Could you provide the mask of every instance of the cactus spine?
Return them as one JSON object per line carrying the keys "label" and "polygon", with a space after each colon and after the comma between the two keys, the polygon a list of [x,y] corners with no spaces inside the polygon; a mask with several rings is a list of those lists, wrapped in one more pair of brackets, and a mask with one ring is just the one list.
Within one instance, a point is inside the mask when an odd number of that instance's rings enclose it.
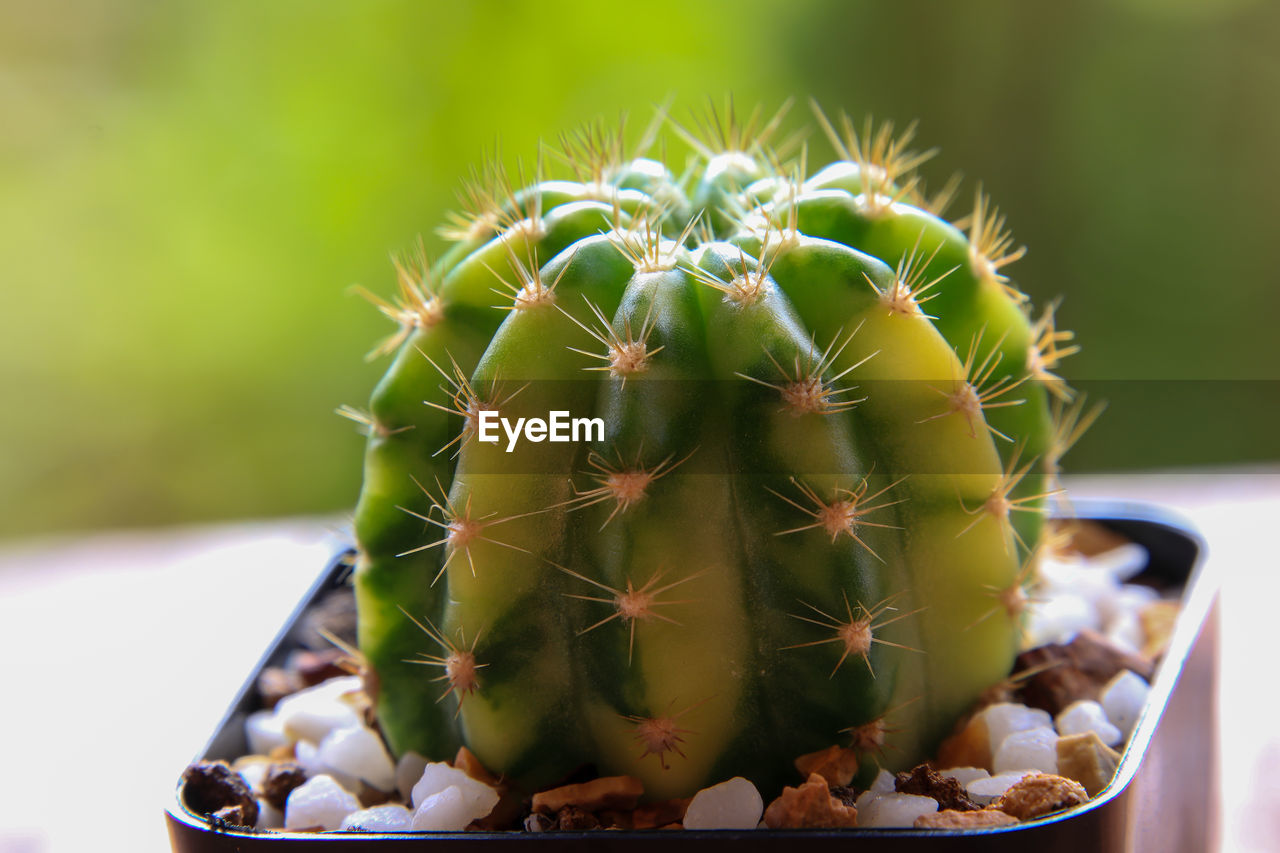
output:
{"label": "cactus spine", "polygon": [[[657,160],[623,156],[621,137],[594,127],[564,142],[577,180],[535,181],[516,190],[498,166],[468,187],[472,210],[447,231],[456,244],[438,263],[399,264],[401,299],[379,306],[399,322],[394,361],[371,398],[364,485],[356,515],[360,644],[377,686],[378,718],[393,749],[446,758],[464,742],[489,766],[530,787],[554,782],[581,764],[640,777],[652,796],[678,796],[735,773],[772,788],[787,780],[794,757],[839,742],[895,766],[923,757],[980,691],[1004,677],[1016,651],[1027,568],[1041,535],[1043,505],[1068,430],[1054,429],[1049,399],[1070,395],[1053,372],[1070,336],[1034,319],[1001,268],[1017,256],[998,216],[981,195],[963,230],[943,220],[919,192],[908,135],[833,123],[817,112],[841,159],[809,178],[767,146],[779,120],[720,123],[714,144],[682,131],[697,153],[681,179]],[[588,441],[479,441],[485,411],[513,422],[559,411],[600,418],[604,432]]]}

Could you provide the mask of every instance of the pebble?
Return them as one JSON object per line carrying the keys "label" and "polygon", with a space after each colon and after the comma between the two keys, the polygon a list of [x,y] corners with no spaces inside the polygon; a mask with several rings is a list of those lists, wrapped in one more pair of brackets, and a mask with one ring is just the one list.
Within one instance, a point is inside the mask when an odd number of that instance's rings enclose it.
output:
{"label": "pebble", "polygon": [[892,793],[896,792],[896,775],[886,769],[881,769],[873,781],[869,790],[881,793]]}
{"label": "pebble", "polygon": [[325,765],[338,773],[359,779],[381,791],[395,790],[396,781],[395,766],[380,737],[369,728],[361,726],[354,728],[338,729],[330,732],[320,744],[318,750],[318,758]]}
{"label": "pebble", "polygon": [[1076,593],[1056,592],[1051,597],[1029,610],[1027,622],[1027,631],[1030,646],[1038,646],[1056,642],[1067,643],[1083,629],[1096,629],[1100,623],[1099,613],[1094,605],[1085,597]]}
{"label": "pebble", "polygon": [[248,761],[238,762],[233,768],[253,791],[260,792],[270,766],[270,762],[266,760]]}
{"label": "pebble", "polygon": [[[476,797],[458,785],[452,785],[425,797],[413,815],[411,827],[413,831],[436,831],[459,832],[464,830],[472,821],[485,816],[492,807],[492,804],[482,809]],[[498,801],[495,792],[494,805]]]}
{"label": "pebble", "polygon": [[753,783],[742,777],[736,777],[700,791],[693,797],[686,811],[683,824],[686,829],[699,830],[724,829],[754,829],[759,823],[764,811],[763,799]]}
{"label": "pebble", "polygon": [[953,778],[962,786],[967,786],[969,783],[978,779],[991,777],[989,771],[984,768],[974,767],[958,767],[940,771],[941,776]]}
{"label": "pebble", "polygon": [[1120,612],[1113,618],[1104,623],[1103,632],[1107,639],[1124,650],[1135,654],[1140,653],[1145,643],[1145,636],[1138,613],[1134,611],[1125,610]]}
{"label": "pebble", "polygon": [[[444,808],[439,820],[444,822],[444,817],[451,815],[455,809],[470,816],[460,829],[466,829],[466,825],[488,814],[498,803],[498,791],[444,762],[435,761],[426,766],[412,791],[412,801],[418,809],[412,819],[416,829],[420,821],[435,821],[435,817],[429,817],[430,808]],[[435,800],[436,795],[441,794],[452,788],[457,790],[446,799]]]}
{"label": "pebble", "polygon": [[858,809],[858,826],[863,827],[911,827],[920,816],[937,812],[939,807],[938,802],[930,797],[910,794],[890,793],[880,793]]}
{"label": "pebble", "polygon": [[1020,704],[1004,702],[991,705],[984,709],[981,714],[987,726],[990,748],[993,756],[999,750],[1005,739],[1014,733],[1030,729],[1052,727],[1052,718],[1047,711]]}
{"label": "pebble", "polygon": [[335,830],[339,828],[346,816],[360,808],[359,800],[330,776],[323,774],[313,777],[290,793],[286,804],[284,825],[286,829],[301,830],[319,826],[326,830]]}
{"label": "pebble", "polygon": [[1125,739],[1129,736],[1146,703],[1150,690],[1148,683],[1140,676],[1128,669],[1116,674],[1103,688],[1099,700],[1110,721],[1121,733]]}
{"label": "pebble", "polygon": [[1154,601],[1159,599],[1158,593],[1150,587],[1138,585],[1125,585],[1115,589],[1114,593],[1098,602],[1099,611],[1103,618],[1105,624],[1125,614],[1135,615]]}
{"label": "pebble", "polygon": [[992,770],[997,774],[1023,770],[1034,770],[1048,774],[1057,774],[1057,753],[1056,748],[1058,735],[1052,727],[1047,726],[1023,730],[1009,735],[994,753]]}
{"label": "pebble", "polygon": [[406,832],[412,830],[414,815],[407,807],[396,804],[387,804],[353,812],[344,819],[340,827],[343,830],[361,830],[371,832]]}
{"label": "pebble", "polygon": [[988,804],[1004,793],[1015,783],[1034,772],[1029,770],[1021,770],[1022,771],[1009,772],[977,779],[966,785],[966,790],[970,797],[976,802],[984,805]]}
{"label": "pebble", "polygon": [[198,815],[218,814],[225,809],[237,811],[234,821],[242,825],[253,826],[257,819],[257,803],[254,793],[241,775],[223,761],[199,761],[187,767],[183,774],[182,797],[188,808]]}
{"label": "pebble", "polygon": [[321,775],[328,775],[345,788],[356,791],[359,787],[359,778],[330,767],[320,758],[319,747],[307,739],[295,743],[295,753],[296,761],[308,778]]}
{"label": "pebble", "polygon": [[258,830],[284,829],[285,824],[284,813],[261,797],[258,801],[259,808],[258,817],[254,828]]}
{"label": "pebble", "polygon": [[1149,558],[1147,549],[1135,543],[1127,543],[1106,550],[1089,558],[1088,563],[1090,569],[1106,571],[1119,581],[1128,581],[1146,568]]}
{"label": "pebble", "polygon": [[1096,733],[1100,741],[1108,746],[1114,746],[1120,742],[1122,735],[1121,731],[1109,721],[1107,713],[1098,702],[1090,700],[1080,700],[1073,703],[1059,713],[1055,719],[1055,725],[1059,734],[1063,736],[1077,735],[1089,732]]}
{"label": "pebble", "polygon": [[1102,742],[1094,731],[1060,737],[1057,746],[1059,773],[1080,783],[1090,796],[1097,796],[1113,780],[1121,758],[1120,754]]}
{"label": "pebble", "polygon": [[1114,575],[1105,571],[1100,571],[1081,561],[1065,561],[1043,560],[1039,569],[1044,591],[1050,593],[1052,597],[1069,594],[1079,596],[1093,605],[1100,606],[1118,591],[1120,584]]}
{"label": "pebble", "polygon": [[415,752],[410,751],[403,754],[397,763],[395,771],[396,779],[396,789],[405,802],[412,802],[412,788],[421,778],[428,763],[426,758]]}
{"label": "pebble", "polygon": [[1125,545],[1086,560],[1076,558],[1044,559],[1038,572],[1042,583],[1040,600],[1029,609],[1027,632],[1032,646],[1070,642],[1075,635],[1084,630],[1098,631],[1127,650],[1140,650],[1146,641],[1137,614],[1158,596],[1155,591],[1146,586],[1123,583],[1146,567],[1147,553],[1140,545]]}
{"label": "pebble", "polygon": [[306,773],[296,761],[273,762],[269,765],[258,790],[264,800],[270,803],[278,810],[284,810],[289,793],[306,781]]}
{"label": "pebble", "polygon": [[261,710],[249,714],[245,720],[245,734],[250,752],[259,755],[267,755],[278,747],[287,746],[291,741],[285,733],[280,718],[271,710]]}
{"label": "pebble", "polygon": [[358,675],[331,679],[319,685],[299,691],[281,700],[276,706],[275,713],[286,736],[294,740],[306,740],[319,744],[332,730],[359,727],[363,722],[356,709],[345,701],[344,696],[361,690],[361,681]]}

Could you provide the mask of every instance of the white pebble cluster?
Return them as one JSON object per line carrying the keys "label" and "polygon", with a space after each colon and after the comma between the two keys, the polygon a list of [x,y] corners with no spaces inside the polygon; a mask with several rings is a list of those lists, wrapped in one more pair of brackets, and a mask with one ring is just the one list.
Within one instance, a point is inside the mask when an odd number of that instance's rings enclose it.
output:
{"label": "white pebble cluster", "polygon": [[1068,642],[1083,629],[1098,631],[1124,650],[1139,652],[1143,644],[1143,633],[1139,617],[1140,611],[1159,596],[1150,587],[1124,583],[1145,567],[1147,560],[1146,551],[1141,546],[1128,544],[1088,558],[1047,555],[1041,562],[1035,599],[1028,608],[1028,640],[1030,646]]}
{"label": "white pebble cluster", "polygon": [[464,772],[444,763],[431,763],[426,765],[423,774],[412,790],[412,803],[416,808],[411,825],[414,831],[462,831],[473,821],[487,815],[499,801],[499,795],[495,789],[470,777]]}
{"label": "white pebble cluster", "polygon": [[[412,752],[394,762],[376,732],[366,726],[355,702],[362,685],[358,677],[338,677],[282,698],[273,711],[259,711],[246,718],[245,731],[252,752],[263,755],[280,746],[293,746],[296,761],[304,770],[308,780],[290,793],[283,815],[259,797],[259,829],[362,829],[368,831],[463,831],[472,821],[487,815],[499,801],[497,790],[444,763],[430,763]],[[363,809],[356,794],[365,787],[388,793],[396,791],[413,806],[387,805]],[[241,765],[240,772],[251,788],[260,793],[268,762],[253,762]]]}
{"label": "white pebble cluster", "polygon": [[[1045,711],[1014,703],[996,703],[982,710],[977,716],[986,727],[991,759],[989,768],[961,767],[940,771],[941,775],[955,778],[965,789],[970,798],[980,805],[988,805],[1019,780],[1033,773],[1058,774],[1057,748],[1060,737],[1093,731],[1108,746],[1119,746],[1130,734],[1146,702],[1149,686],[1139,675],[1125,669],[1103,688],[1101,702],[1078,701],[1064,709],[1055,720]],[[917,817],[937,810],[937,802],[931,798],[895,793],[894,775],[883,769],[868,789],[856,801],[859,826],[912,827]]]}

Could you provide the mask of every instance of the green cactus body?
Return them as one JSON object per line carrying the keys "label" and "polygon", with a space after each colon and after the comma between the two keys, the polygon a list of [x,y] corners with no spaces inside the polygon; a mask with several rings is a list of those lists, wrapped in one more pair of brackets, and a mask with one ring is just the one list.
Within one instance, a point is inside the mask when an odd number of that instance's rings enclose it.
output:
{"label": "green cactus body", "polygon": [[[476,212],[457,249],[406,288],[399,353],[371,403],[365,484],[356,518],[361,649],[376,680],[379,721],[393,749],[446,759],[463,742],[489,767],[533,790],[584,766],[638,776],[651,797],[681,796],[736,773],[776,791],[798,755],[841,743],[893,767],[925,757],[980,692],[1005,676],[1017,649],[1027,565],[1040,538],[1043,495],[1055,456],[1046,400],[1056,376],[1026,355],[1046,333],[964,233],[921,207],[884,197],[909,183],[893,158],[847,157],[802,183],[756,145],[702,154],[702,168],[680,182],[657,160],[595,162],[590,181],[543,181]],[[573,441],[482,439],[484,421],[547,418],[557,410],[583,420],[584,434]],[[983,393],[1016,386],[1017,406]],[[870,195],[860,183],[867,173],[880,181]]]}

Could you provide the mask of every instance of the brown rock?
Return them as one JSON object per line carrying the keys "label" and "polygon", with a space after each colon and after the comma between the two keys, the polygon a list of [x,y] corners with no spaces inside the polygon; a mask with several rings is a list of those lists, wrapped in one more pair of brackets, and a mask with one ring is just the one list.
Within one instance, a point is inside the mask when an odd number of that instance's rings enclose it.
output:
{"label": "brown rock", "polygon": [[499,801],[487,815],[473,821],[467,829],[483,831],[502,831],[519,828],[520,819],[526,809],[523,796],[506,786],[500,786],[499,791]]}
{"label": "brown rock", "polygon": [[283,812],[290,792],[306,782],[306,774],[302,767],[294,761],[271,763],[262,781],[263,798],[275,808]]}
{"label": "brown rock", "polygon": [[835,797],[847,806],[854,806],[858,797],[859,793],[857,789],[850,786],[832,786],[830,790],[831,795]]}
{"label": "brown rock", "polygon": [[472,822],[467,829],[483,831],[502,831],[516,826],[524,810],[523,797],[502,782],[500,778],[491,773],[467,747],[461,746],[456,754],[452,766],[463,771],[470,777],[494,788],[499,792],[499,801],[487,815]]}
{"label": "brown rock", "polygon": [[1080,783],[1062,776],[1042,773],[1025,777],[1014,784],[992,804],[991,808],[1004,812],[1020,820],[1030,820],[1088,801],[1089,795]]}
{"label": "brown rock", "polygon": [[570,806],[591,812],[608,809],[623,810],[633,808],[643,794],[643,784],[637,778],[626,776],[600,777],[589,782],[567,785],[534,794],[532,802],[533,811],[554,814]]}
{"label": "brown rock", "polygon": [[815,773],[823,777],[830,786],[848,786],[860,766],[855,750],[833,745],[828,748],[801,756],[795,760],[796,769],[807,779]]}
{"label": "brown rock", "polygon": [[1055,715],[1073,702],[1083,699],[1097,700],[1101,690],[1111,678],[1124,669],[1130,669],[1149,681],[1155,666],[1150,659],[1121,649],[1096,632],[1084,630],[1068,645],[1048,644],[1020,654],[1015,665],[1015,671],[1039,670],[1024,681],[1022,693],[1025,704],[1046,710]]}
{"label": "brown rock", "polygon": [[930,797],[938,801],[940,810],[973,811],[983,808],[970,799],[964,789],[955,778],[944,777],[924,764],[920,764],[910,771],[896,774],[895,781],[895,792]]}
{"label": "brown rock", "polygon": [[1153,601],[1139,611],[1139,620],[1144,636],[1143,654],[1153,659],[1159,658],[1166,651],[1181,609],[1178,601],[1166,600]]}
{"label": "brown rock", "polygon": [[268,758],[275,762],[293,761],[296,757],[296,746],[293,742],[276,746],[268,754]]}
{"label": "brown rock", "polygon": [[571,831],[596,829],[600,826],[599,822],[595,816],[589,812],[576,806],[566,806],[557,812],[555,829]]}
{"label": "brown rock", "polygon": [[983,809],[974,811],[945,810],[919,816],[914,823],[915,828],[964,830],[971,829],[985,829],[1016,824],[1019,820],[1004,812],[992,809]]}
{"label": "brown rock", "polygon": [[289,668],[296,673],[303,686],[315,686],[331,678],[349,675],[350,671],[340,664],[348,660],[347,653],[337,648],[329,648],[317,651],[298,650],[290,657]]}
{"label": "brown rock", "polygon": [[789,828],[831,828],[852,827],[857,825],[857,813],[855,808],[847,806],[831,794],[827,780],[817,773],[812,773],[806,782],[797,788],[785,787],[781,795],[769,805],[764,814],[764,822],[770,829]]}
{"label": "brown rock", "polygon": [[636,829],[644,829],[660,827],[675,822],[681,822],[692,798],[679,798],[654,802],[641,805],[635,808],[631,815],[631,826]]}
{"label": "brown rock", "polygon": [[1121,757],[1120,753],[1104,744],[1095,732],[1090,732],[1060,737],[1057,742],[1057,760],[1059,774],[1080,783],[1091,797],[1097,796],[1113,778]]}
{"label": "brown rock", "polygon": [[984,720],[977,716],[969,718],[962,728],[942,742],[939,747],[937,764],[943,768],[960,767],[977,767],[990,769],[992,758],[988,731]]}
{"label": "brown rock", "polygon": [[243,805],[234,805],[222,808],[212,814],[212,818],[219,822],[232,825],[244,827],[251,827],[256,823],[256,819],[252,822],[248,821]]}
{"label": "brown rock", "polygon": [[290,671],[280,667],[266,667],[259,674],[256,685],[264,709],[273,709],[280,700],[299,690],[304,686],[301,679],[296,672]]}
{"label": "brown rock", "polygon": [[228,818],[222,818],[246,827],[256,825],[259,812],[258,803],[250,787],[240,775],[222,761],[198,761],[188,766],[182,776],[182,800],[190,811],[200,816],[211,815],[218,816],[223,809],[238,807],[240,821],[232,821]]}
{"label": "brown rock", "polygon": [[496,788],[500,786],[500,780],[489,771],[467,747],[461,746],[458,751],[453,762],[454,767],[461,770],[470,777],[485,784]]}

